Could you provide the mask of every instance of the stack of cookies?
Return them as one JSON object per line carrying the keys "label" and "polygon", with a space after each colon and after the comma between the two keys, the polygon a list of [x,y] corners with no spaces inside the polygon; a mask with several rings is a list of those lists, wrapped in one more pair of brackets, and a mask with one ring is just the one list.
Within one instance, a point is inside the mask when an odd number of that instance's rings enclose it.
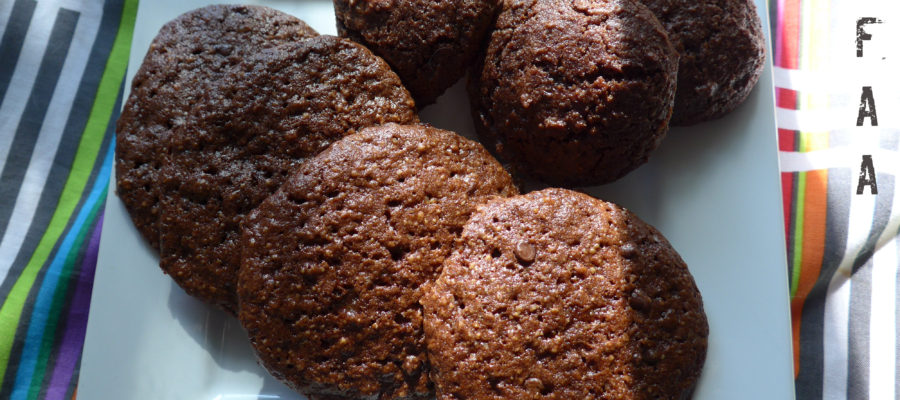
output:
{"label": "stack of cookies", "polygon": [[[468,88],[476,131],[487,148],[511,168],[513,174],[536,179],[552,185],[585,186],[613,182],[646,162],[672,125],[691,125],[721,117],[736,108],[745,100],[759,79],[765,58],[765,44],[761,23],[751,0],[334,0],[340,33],[369,47],[389,63],[409,88],[428,87],[429,91],[411,89],[419,105],[427,104],[463,74],[468,66]],[[444,73],[433,65],[450,66],[455,73]]]}
{"label": "stack of cookies", "polygon": [[[612,182],[643,163],[664,137],[670,121],[690,123],[717,117],[738,105],[756,82],[761,64],[755,10],[744,0],[706,0],[681,9],[667,2],[620,0],[361,0],[334,0],[341,38],[318,34],[300,20],[266,7],[213,5],[184,14],[162,27],[138,72],[117,128],[117,191],[142,235],[160,254],[160,266],[184,291],[239,317],[263,366],[291,387],[313,399],[509,399],[542,398],[576,399],[689,398],[704,364],[708,330],[700,294],[683,260],[660,233],[623,208],[568,189],[548,189],[519,195],[513,177],[493,156],[503,159],[514,174],[568,186]],[[429,104],[468,69],[473,114],[483,144],[419,122],[416,105]],[[732,63],[727,78],[706,70],[710,51]],[[702,35],[682,31],[704,19],[734,22],[735,32],[698,24]],[[724,43],[747,39],[731,50],[756,57],[744,62],[719,54]]]}
{"label": "stack of cookies", "polygon": [[132,91],[118,120],[116,149],[117,191],[142,234],[160,253],[160,267],[190,294],[233,312],[238,311],[235,286],[240,262],[240,226],[244,217],[282,184],[290,173],[306,159],[316,155],[333,142],[364,127],[388,122],[417,123],[414,102],[390,68],[365,48],[349,40],[319,35],[299,19],[268,8],[251,6],[212,6],[187,13],[163,26],[132,82]]}

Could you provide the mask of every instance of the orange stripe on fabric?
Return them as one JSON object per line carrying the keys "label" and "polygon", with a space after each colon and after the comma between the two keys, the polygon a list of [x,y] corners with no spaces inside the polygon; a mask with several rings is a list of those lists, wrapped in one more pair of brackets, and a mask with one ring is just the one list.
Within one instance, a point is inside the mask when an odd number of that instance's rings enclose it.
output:
{"label": "orange stripe on fabric", "polygon": [[799,284],[791,303],[794,352],[795,376],[799,371],[799,344],[802,309],[806,299],[813,288],[820,273],[823,260],[826,230],[828,170],[823,170],[807,171],[805,203],[803,221],[802,256]]}
{"label": "orange stripe on fabric", "polygon": [[[778,61],[780,67],[792,69],[797,69],[799,65],[800,23],[801,0],[784,0],[781,20],[782,26],[782,36],[780,42],[782,58]],[[794,369],[795,380],[799,373],[799,341],[800,315],[802,311],[802,302],[798,302],[792,299],[791,308]],[[790,235],[791,214],[790,209],[794,208],[793,187],[793,182],[791,182],[792,191],[783,194],[786,198],[785,203],[786,227],[788,247],[795,240]],[[795,104],[782,104],[785,108],[797,109],[796,93],[780,92],[781,96],[792,96]],[[799,268],[796,264],[793,268]]]}

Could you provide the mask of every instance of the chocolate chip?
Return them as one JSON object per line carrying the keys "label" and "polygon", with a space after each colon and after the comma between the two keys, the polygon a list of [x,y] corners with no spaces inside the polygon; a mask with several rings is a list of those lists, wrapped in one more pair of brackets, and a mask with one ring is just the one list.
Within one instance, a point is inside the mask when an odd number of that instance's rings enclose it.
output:
{"label": "chocolate chip", "polygon": [[403,369],[407,374],[411,374],[417,370],[420,366],[421,362],[418,357],[412,355],[408,355],[404,360],[403,365],[402,364]]}
{"label": "chocolate chip", "polygon": [[534,261],[536,253],[535,248],[530,244],[526,242],[522,241],[517,244],[514,250],[514,254],[519,261],[523,263],[530,263]]}
{"label": "chocolate chip", "polygon": [[529,390],[533,392],[542,390],[543,388],[543,383],[540,379],[534,377],[527,379],[525,382],[525,387]]}
{"label": "chocolate chip", "polygon": [[658,351],[651,347],[644,350],[643,353],[643,360],[650,364],[655,364],[659,361],[660,357]]}
{"label": "chocolate chip", "polygon": [[634,244],[630,242],[626,243],[620,247],[621,254],[625,257],[630,259],[637,255],[637,250]]}
{"label": "chocolate chip", "polygon": [[629,300],[629,303],[632,308],[639,311],[648,311],[651,306],[651,299],[645,294],[636,290],[632,294]]}
{"label": "chocolate chip", "polygon": [[231,54],[232,53],[234,49],[232,45],[228,44],[219,44],[214,46],[214,49],[215,53],[223,56],[227,56]]}

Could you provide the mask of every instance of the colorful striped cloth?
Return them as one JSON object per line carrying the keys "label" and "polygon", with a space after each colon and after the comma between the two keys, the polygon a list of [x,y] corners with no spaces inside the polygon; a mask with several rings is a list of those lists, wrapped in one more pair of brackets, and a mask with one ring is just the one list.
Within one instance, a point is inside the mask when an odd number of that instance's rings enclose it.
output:
{"label": "colorful striped cloth", "polygon": [[0,399],[74,399],[105,203],[113,159],[114,122],[118,113],[137,4],[137,0],[69,1],[2,0],[0,8],[0,180],[0,327]]}
{"label": "colorful striped cloth", "polygon": [[895,44],[900,30],[900,14],[887,1],[770,0],[774,54],[777,118],[788,249],[797,399],[895,399],[900,381],[897,340],[900,293],[897,289],[900,254],[900,193],[895,193],[894,181],[898,175],[900,124],[896,117],[899,104],[896,73],[900,64],[900,52]]}

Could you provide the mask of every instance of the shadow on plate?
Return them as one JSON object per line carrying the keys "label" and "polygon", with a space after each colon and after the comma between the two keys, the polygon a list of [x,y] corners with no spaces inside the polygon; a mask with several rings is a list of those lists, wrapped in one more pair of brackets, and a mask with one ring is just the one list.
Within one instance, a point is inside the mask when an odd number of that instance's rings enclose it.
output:
{"label": "shadow on plate", "polygon": [[[168,307],[172,316],[190,337],[201,347],[207,350],[210,357],[218,368],[235,373],[248,373],[258,376],[263,382],[256,399],[265,400],[283,399],[288,400],[305,400],[305,397],[295,392],[273,377],[258,363],[246,332],[236,318],[213,306],[202,302],[186,294],[172,282],[173,287],[169,294]],[[218,400],[251,400],[253,396],[222,393],[215,398]]]}

